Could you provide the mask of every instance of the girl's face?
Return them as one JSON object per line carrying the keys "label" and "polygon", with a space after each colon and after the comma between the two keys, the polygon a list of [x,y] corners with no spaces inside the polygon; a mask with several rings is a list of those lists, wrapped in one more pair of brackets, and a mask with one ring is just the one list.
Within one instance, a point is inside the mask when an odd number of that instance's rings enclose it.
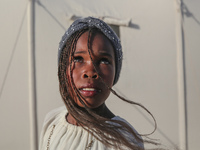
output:
{"label": "girl's face", "polygon": [[[112,87],[114,81],[115,73],[115,56],[113,47],[110,41],[102,33],[98,32],[93,35],[91,40],[90,41],[91,46],[90,44],[91,51],[90,49],[90,54],[89,56],[88,47],[88,32],[84,32],[80,37],[77,42],[72,62],[72,75],[73,81],[77,89],[83,98],[85,99],[84,102],[89,108],[96,108],[102,105],[108,97],[110,93],[110,91],[106,85],[102,82],[104,81],[109,87]],[[80,106],[83,107],[83,105],[79,102],[78,98],[75,98],[75,102]],[[70,73],[70,67],[68,67],[67,72],[68,76]],[[93,62],[95,66],[95,68],[94,69]],[[95,70],[96,67],[97,73]],[[103,81],[101,80],[102,77]],[[91,54],[91,59],[90,57]]]}

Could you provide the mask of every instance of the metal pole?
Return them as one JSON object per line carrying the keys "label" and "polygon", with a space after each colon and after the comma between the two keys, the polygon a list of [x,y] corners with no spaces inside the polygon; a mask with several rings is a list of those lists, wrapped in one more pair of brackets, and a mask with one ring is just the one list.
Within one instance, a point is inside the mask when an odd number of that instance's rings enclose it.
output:
{"label": "metal pole", "polygon": [[29,94],[30,120],[30,150],[37,150],[38,148],[38,138],[37,119],[37,112],[36,93],[36,79],[35,60],[35,0],[29,0],[29,4],[28,19],[28,27],[29,49],[29,54],[28,52],[29,58]]}
{"label": "metal pole", "polygon": [[179,114],[179,141],[180,149],[187,150],[188,150],[188,144],[187,125],[187,112],[186,93],[186,88],[185,69],[185,47],[184,34],[183,21],[182,2],[181,0],[176,0],[176,28],[177,34],[176,32],[177,38],[176,36],[177,42],[177,71],[178,89],[178,96]]}

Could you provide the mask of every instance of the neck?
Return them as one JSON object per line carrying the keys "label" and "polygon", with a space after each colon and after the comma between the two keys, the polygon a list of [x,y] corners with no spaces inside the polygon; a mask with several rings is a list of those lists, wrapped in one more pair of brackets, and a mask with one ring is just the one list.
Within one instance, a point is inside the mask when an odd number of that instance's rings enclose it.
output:
{"label": "neck", "polygon": [[67,122],[74,125],[79,126],[77,122],[74,118],[70,113],[67,113],[66,117],[65,117]]}
{"label": "neck", "polygon": [[110,119],[114,117],[115,116],[108,108],[105,104],[104,102],[102,105],[96,108],[92,109],[92,111],[93,111],[100,116]]}

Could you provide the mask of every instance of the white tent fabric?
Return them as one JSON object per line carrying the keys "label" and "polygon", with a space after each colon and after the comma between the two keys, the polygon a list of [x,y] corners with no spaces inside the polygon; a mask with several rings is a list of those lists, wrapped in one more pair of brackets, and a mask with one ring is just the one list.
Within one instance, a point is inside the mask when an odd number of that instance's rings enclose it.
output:
{"label": "white tent fabric", "polygon": [[[37,145],[35,145],[41,130],[42,123],[47,112],[63,104],[59,94],[57,74],[57,52],[59,40],[69,26],[75,18],[89,16],[100,17],[108,23],[119,27],[119,33],[124,53],[123,67],[119,83],[113,88],[125,97],[143,104],[154,114],[158,124],[158,129],[152,137],[158,139],[168,148],[177,146],[183,149],[192,150],[198,150],[200,146],[199,144],[200,134],[199,130],[200,124],[199,114],[200,98],[199,92],[200,86],[200,67],[199,52],[200,24],[199,1],[179,0],[112,0],[90,1],[92,0],[75,0],[71,1],[67,0],[35,0],[34,22],[30,25],[31,15],[31,1],[24,0],[12,1],[1,0],[0,5],[0,16],[1,20],[0,37],[1,41],[0,60],[0,116],[1,120],[0,131],[0,149],[33,150],[37,150]],[[120,115],[130,122],[139,132],[143,134],[153,131],[153,122],[146,112],[139,108],[130,106],[111,95],[106,103],[116,115]],[[35,77],[34,82],[36,90],[35,99],[30,100],[31,86],[29,58],[29,51],[31,43],[29,39],[31,26],[35,28],[34,32],[35,40],[33,47],[35,51]],[[37,125],[33,126],[34,120]],[[34,102],[37,107],[33,107]]]}

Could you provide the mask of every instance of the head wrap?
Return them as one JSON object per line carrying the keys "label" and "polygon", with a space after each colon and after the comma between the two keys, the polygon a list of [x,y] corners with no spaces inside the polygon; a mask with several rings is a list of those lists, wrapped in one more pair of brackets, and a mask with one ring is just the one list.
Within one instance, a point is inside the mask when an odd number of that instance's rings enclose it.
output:
{"label": "head wrap", "polygon": [[114,48],[115,58],[115,62],[116,68],[115,77],[113,85],[116,84],[119,78],[120,73],[122,64],[122,57],[123,57],[121,44],[119,39],[115,32],[114,32],[110,26],[109,26],[103,21],[99,19],[91,17],[86,17],[88,18],[83,18],[75,20],[68,29],[63,36],[59,44],[58,55],[58,63],[59,61],[61,52],[65,46],[66,43],[70,36],[79,30],[90,28],[98,28],[111,42]]}

